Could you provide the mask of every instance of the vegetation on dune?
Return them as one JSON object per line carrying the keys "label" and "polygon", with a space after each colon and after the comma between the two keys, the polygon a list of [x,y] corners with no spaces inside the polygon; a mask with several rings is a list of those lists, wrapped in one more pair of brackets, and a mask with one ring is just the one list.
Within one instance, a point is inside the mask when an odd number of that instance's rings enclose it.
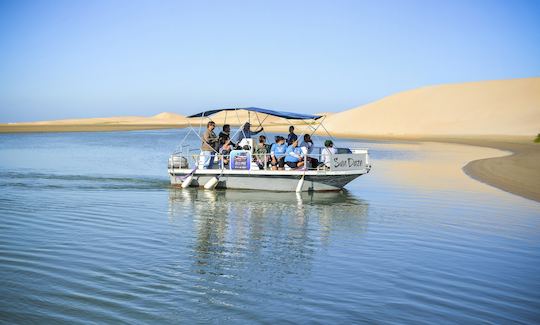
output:
{"label": "vegetation on dune", "polygon": [[536,143],[540,143],[540,133],[539,133],[534,141]]}

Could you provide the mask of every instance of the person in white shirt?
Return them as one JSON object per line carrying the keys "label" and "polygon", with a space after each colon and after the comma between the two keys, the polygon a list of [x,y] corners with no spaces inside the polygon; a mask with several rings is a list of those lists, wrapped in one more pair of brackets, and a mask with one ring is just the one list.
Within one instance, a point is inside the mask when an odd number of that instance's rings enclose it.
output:
{"label": "person in white shirt", "polygon": [[332,155],[336,154],[337,150],[333,147],[333,142],[330,140],[326,140],[324,144],[326,148],[323,148],[321,153],[322,159],[324,166],[330,168],[331,164]]}
{"label": "person in white shirt", "polygon": [[319,160],[308,155],[312,154],[312,153],[314,145],[312,140],[310,134],[304,134],[303,139],[302,148],[304,155],[308,156],[306,158],[308,163],[311,168],[316,168],[319,164]]}

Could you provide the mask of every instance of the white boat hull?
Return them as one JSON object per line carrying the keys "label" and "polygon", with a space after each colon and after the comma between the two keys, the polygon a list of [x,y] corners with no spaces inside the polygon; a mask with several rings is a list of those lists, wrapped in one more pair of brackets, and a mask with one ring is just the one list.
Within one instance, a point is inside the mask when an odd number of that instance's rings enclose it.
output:
{"label": "white boat hull", "polygon": [[[217,169],[215,170],[197,170],[193,175],[190,186],[198,187],[202,187],[206,184],[213,178],[217,176],[219,180],[216,188],[241,189],[278,191],[296,191],[302,177],[304,178],[300,191],[332,191],[341,190],[344,186],[358,177],[368,172],[369,170],[350,172],[335,172],[313,171],[301,172],[303,171],[261,171],[246,173],[232,172],[227,170],[223,172]],[[180,186],[191,172],[191,170],[185,169],[175,169],[174,172],[170,169],[170,173],[171,184]]]}

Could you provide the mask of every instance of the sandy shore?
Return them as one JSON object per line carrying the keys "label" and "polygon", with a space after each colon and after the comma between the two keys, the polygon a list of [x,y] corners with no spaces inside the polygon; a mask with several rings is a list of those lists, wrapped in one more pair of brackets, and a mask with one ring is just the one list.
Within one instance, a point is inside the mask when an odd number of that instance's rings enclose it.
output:
{"label": "sandy shore", "polygon": [[112,131],[144,130],[159,129],[183,128],[189,125],[190,120],[181,115],[165,112],[150,117],[138,116],[123,116],[99,118],[91,118],[69,119],[33,122],[11,123],[0,124],[0,133],[24,133],[37,132],[41,133],[46,132],[89,132]]}
{"label": "sandy shore", "polygon": [[512,154],[507,156],[482,159],[469,162],[463,169],[466,174],[475,179],[490,185],[520,196],[540,202],[540,144],[536,144],[532,142],[532,138],[509,138],[505,139],[486,140],[476,139],[448,139],[444,142],[449,142],[494,148],[512,152]]}
{"label": "sandy shore", "polygon": [[450,143],[492,148],[510,152],[511,154],[499,157],[488,158],[471,161],[463,167],[463,171],[471,177],[479,181],[517,195],[540,202],[540,143],[533,143],[534,137],[518,136],[423,136],[383,136],[339,134],[339,137],[347,138],[379,140],[433,142]]}
{"label": "sandy shore", "polygon": [[183,128],[187,127],[187,124],[117,124],[119,125],[103,123],[105,124],[91,124],[87,125],[75,124],[47,125],[24,125],[12,124],[14,125],[6,124],[0,125],[0,133],[36,133],[59,132],[91,132],[114,131],[146,130],[159,129],[164,129]]}

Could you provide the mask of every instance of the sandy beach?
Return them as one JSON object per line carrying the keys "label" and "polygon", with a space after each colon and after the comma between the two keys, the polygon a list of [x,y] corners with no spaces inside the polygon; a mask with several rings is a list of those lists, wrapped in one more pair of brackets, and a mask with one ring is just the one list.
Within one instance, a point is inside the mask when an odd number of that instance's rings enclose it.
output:
{"label": "sandy beach", "polygon": [[[198,128],[200,124],[204,126],[209,119],[204,118],[201,123],[201,118],[188,118],[179,114],[167,112],[148,117],[140,116],[125,116],[98,118],[67,119],[59,120],[30,122],[10,123],[0,123],[0,133],[51,132],[88,132],[119,131],[140,130],[163,129],[184,128],[190,125]],[[267,130],[286,130],[290,123],[282,118],[260,114],[249,113],[246,111],[241,110],[237,112],[232,111],[226,112],[221,112],[211,116],[211,119],[220,127],[225,124],[229,124],[235,127],[239,126],[247,121],[251,121],[253,127],[257,127],[260,123],[264,124]],[[298,121],[291,121],[293,124]]]}
{"label": "sandy beach", "polygon": [[20,124],[14,125],[0,125],[0,133],[35,133],[58,132],[92,132],[119,131],[142,130],[162,129],[181,128],[185,127],[189,124],[120,124],[102,124],[96,123],[89,125],[72,124],[54,125],[24,125]]}
{"label": "sandy beach", "polygon": [[538,168],[540,161],[540,144],[535,144],[528,138],[510,138],[493,140],[481,139],[447,139],[448,142],[488,147],[504,150],[512,152],[510,156],[496,157],[477,160],[469,162],[463,169],[466,174],[477,180],[515,194],[540,202],[540,168]]}
{"label": "sandy beach", "polygon": [[134,116],[126,116],[99,118],[71,119],[17,123],[8,123],[0,124],[0,133],[48,132],[90,132],[113,131],[143,130],[158,129],[182,128],[189,125],[189,120],[181,115],[173,113],[164,112],[150,117]]}
{"label": "sandy beach", "polygon": [[340,138],[355,138],[389,141],[406,141],[429,142],[449,143],[492,148],[509,152],[509,154],[504,156],[487,158],[471,161],[463,167],[463,171],[471,177],[479,181],[517,195],[540,202],[540,162],[540,143],[533,143],[534,137],[518,136],[397,136],[382,136],[347,134],[340,134]]}

